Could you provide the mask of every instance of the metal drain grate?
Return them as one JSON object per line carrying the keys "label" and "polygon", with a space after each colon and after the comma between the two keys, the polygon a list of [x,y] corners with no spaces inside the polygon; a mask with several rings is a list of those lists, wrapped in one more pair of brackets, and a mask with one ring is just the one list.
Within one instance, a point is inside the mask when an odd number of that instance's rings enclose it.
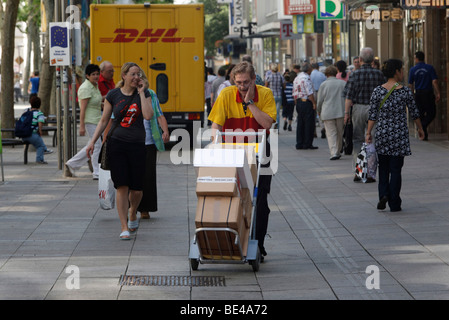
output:
{"label": "metal drain grate", "polygon": [[187,276],[165,275],[121,275],[119,283],[120,286],[182,286],[201,287],[226,286],[224,276]]}

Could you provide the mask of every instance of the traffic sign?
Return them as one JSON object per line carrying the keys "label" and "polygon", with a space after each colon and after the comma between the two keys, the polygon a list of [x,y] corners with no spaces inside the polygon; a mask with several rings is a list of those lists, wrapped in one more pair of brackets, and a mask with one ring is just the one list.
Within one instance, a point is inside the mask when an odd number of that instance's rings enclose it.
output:
{"label": "traffic sign", "polygon": [[18,56],[15,60],[15,62],[19,65],[21,65],[24,61],[24,59],[20,56]]}
{"label": "traffic sign", "polygon": [[317,0],[317,20],[342,20],[346,19],[346,9],[344,4],[339,0]]}

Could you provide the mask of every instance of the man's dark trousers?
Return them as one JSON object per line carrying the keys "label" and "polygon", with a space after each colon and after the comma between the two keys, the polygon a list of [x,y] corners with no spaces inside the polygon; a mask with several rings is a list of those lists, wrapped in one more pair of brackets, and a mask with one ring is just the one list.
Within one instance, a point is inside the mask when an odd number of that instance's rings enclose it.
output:
{"label": "man's dark trousers", "polygon": [[[258,244],[261,254],[266,255],[266,252],[264,246],[264,241],[267,231],[270,210],[268,204],[268,194],[270,193],[272,176],[271,174],[269,175],[259,175],[259,180],[256,203],[256,218],[255,235],[255,239],[258,240]],[[266,157],[269,158],[270,154],[270,145],[267,141],[266,146]],[[261,167],[265,168],[269,168],[271,162],[264,164],[262,162]]]}
{"label": "man's dark trousers", "polygon": [[313,109],[313,105],[310,100],[306,100],[298,99],[297,101],[296,108],[298,116],[297,117],[296,146],[297,149],[306,149],[312,147],[314,137],[315,123],[315,113]]}
{"label": "man's dark trousers", "polygon": [[433,90],[418,90],[417,88],[415,95],[415,100],[420,113],[420,117],[424,133],[425,133],[425,138],[427,141],[428,135],[427,127],[434,119],[436,115],[435,94],[434,96]]}

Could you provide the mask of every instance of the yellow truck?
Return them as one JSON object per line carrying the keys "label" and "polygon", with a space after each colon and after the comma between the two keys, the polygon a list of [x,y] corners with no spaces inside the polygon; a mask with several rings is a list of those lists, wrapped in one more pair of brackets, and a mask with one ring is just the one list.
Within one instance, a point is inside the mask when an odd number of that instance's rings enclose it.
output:
{"label": "yellow truck", "polygon": [[204,105],[205,101],[204,92],[205,73],[204,66],[204,9],[202,4],[176,5],[140,4],[134,5],[92,4],[90,8],[91,16],[90,43],[92,63],[101,64],[104,60],[112,62],[115,70],[114,80],[116,84],[120,79],[120,68],[126,62],[135,62],[144,70],[149,80],[150,86],[156,93],[159,99],[163,113],[167,120],[171,132],[177,128],[186,128],[192,137],[193,121],[201,121],[201,127],[204,121]]}

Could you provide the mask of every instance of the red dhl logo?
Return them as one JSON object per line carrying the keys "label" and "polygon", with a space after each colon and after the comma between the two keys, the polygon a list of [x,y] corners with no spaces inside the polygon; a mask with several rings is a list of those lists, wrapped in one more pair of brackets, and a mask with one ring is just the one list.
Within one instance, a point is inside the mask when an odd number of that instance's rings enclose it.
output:
{"label": "red dhl logo", "polygon": [[114,31],[115,35],[116,34],[115,38],[111,37],[103,37],[99,39],[100,43],[129,43],[134,41],[138,43],[149,42],[154,43],[160,41],[166,43],[178,43],[182,42],[186,43],[191,43],[195,42],[195,37],[174,37],[179,29],[145,29],[141,32],[137,29],[129,29],[119,28]]}

